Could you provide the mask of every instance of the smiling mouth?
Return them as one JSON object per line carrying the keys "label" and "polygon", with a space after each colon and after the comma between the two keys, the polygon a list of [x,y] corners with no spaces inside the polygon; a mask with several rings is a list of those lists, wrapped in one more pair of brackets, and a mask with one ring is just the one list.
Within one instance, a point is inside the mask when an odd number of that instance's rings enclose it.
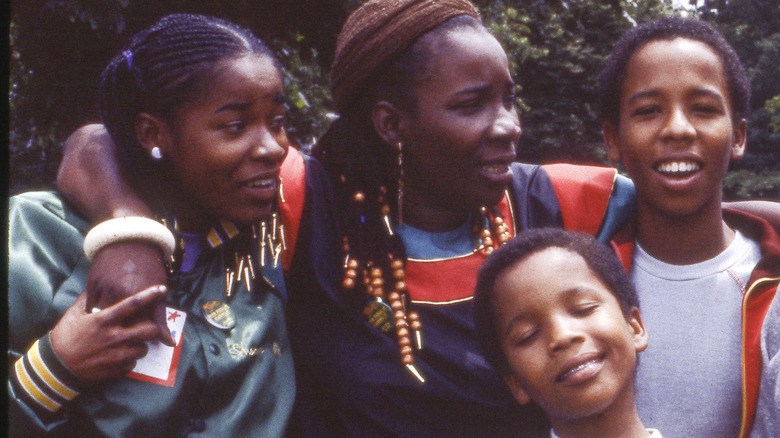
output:
{"label": "smiling mouth", "polygon": [[667,162],[657,165],[655,170],[663,175],[671,177],[684,177],[692,174],[700,170],[700,166],[698,163],[691,161],[674,161],[670,162]]}
{"label": "smiling mouth", "polygon": [[600,356],[593,357],[583,362],[578,364],[567,370],[558,375],[555,382],[562,382],[579,372],[584,370],[592,366],[596,366],[604,359],[604,355],[598,355]]}
{"label": "smiling mouth", "polygon": [[272,177],[270,178],[259,178],[243,182],[240,186],[251,188],[268,188],[273,187],[277,179]]}
{"label": "smiling mouth", "polygon": [[488,164],[484,164],[480,166],[483,171],[490,174],[501,174],[505,173],[509,171],[509,163],[490,163]]}

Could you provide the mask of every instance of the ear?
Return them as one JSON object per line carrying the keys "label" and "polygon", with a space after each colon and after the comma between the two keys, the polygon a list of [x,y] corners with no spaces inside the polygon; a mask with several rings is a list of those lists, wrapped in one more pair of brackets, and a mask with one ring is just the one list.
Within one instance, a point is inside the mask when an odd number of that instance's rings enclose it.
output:
{"label": "ear", "polygon": [[621,155],[619,145],[617,129],[610,122],[603,122],[603,136],[608,158],[612,163],[619,163],[621,160]]}
{"label": "ear", "polygon": [[746,150],[747,132],[747,123],[745,119],[741,119],[735,126],[734,131],[734,142],[731,149],[731,160],[734,161],[740,160],[744,155]]}
{"label": "ear", "polygon": [[630,328],[636,352],[644,351],[648,345],[648,336],[642,320],[638,307],[632,307],[626,320]]}
{"label": "ear", "polygon": [[172,134],[167,124],[162,119],[147,113],[140,113],[136,116],[135,125],[135,134],[138,142],[149,154],[154,147],[159,147],[165,156],[172,146]]}
{"label": "ear", "polygon": [[522,385],[515,376],[510,373],[503,378],[511,391],[516,400],[522,405],[530,403],[531,399],[525,390]]}
{"label": "ear", "polygon": [[394,149],[403,138],[401,132],[404,124],[403,120],[405,116],[403,112],[393,104],[387,101],[379,101],[372,107],[372,119],[375,130],[379,136],[386,144],[391,145]]}

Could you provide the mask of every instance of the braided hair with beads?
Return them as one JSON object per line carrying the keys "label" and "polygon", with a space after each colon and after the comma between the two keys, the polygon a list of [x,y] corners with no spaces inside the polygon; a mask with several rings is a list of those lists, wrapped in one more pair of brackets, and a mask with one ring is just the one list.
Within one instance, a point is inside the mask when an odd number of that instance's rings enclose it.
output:
{"label": "braided hair with beads", "polygon": [[[375,0],[366,4],[350,17],[340,36],[331,75],[336,103],[341,115],[312,149],[312,153],[322,164],[334,185],[345,253],[343,286],[349,290],[365,289],[365,316],[371,324],[390,335],[394,334],[399,345],[401,362],[423,383],[424,378],[414,366],[412,337],[416,338],[416,348],[422,348],[420,317],[412,308],[406,287],[404,268],[407,260],[403,243],[393,230],[389,216],[401,217],[399,192],[403,183],[400,151],[385,143],[375,130],[372,118],[372,108],[376,102],[387,100],[413,116],[418,111],[414,89],[415,79],[427,69],[430,48],[420,37],[427,34],[442,33],[461,28],[485,29],[476,10],[469,1],[459,0],[434,1],[428,0],[406,0],[398,2]],[[479,219],[493,213],[497,244],[505,242],[510,234],[497,216],[497,208],[489,211],[475,211],[472,216]],[[485,252],[492,251],[493,242],[481,232],[482,221],[475,240]],[[393,35],[384,39],[374,37],[379,34]]]}

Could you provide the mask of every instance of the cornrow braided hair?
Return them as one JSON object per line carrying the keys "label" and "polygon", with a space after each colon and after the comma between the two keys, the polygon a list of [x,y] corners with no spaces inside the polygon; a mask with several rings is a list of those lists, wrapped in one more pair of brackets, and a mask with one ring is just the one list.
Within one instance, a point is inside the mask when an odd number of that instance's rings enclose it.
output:
{"label": "cornrow braided hair", "polygon": [[214,66],[221,60],[248,54],[255,54],[270,57],[278,65],[272,53],[267,46],[249,31],[225,20],[209,16],[186,14],[172,14],[164,17],[148,28],[134,35],[120,53],[112,59],[100,76],[99,103],[102,120],[113,140],[117,144],[120,161],[134,183],[151,178],[164,163],[158,163],[150,159],[138,142],[135,133],[135,119],[140,112],[147,112],[169,121],[173,121],[175,108],[183,103],[195,101],[205,89]]}

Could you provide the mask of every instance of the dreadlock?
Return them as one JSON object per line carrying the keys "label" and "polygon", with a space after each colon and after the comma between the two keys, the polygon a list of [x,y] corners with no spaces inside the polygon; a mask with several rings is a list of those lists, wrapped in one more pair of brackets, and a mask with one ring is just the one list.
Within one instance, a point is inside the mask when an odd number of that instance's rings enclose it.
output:
{"label": "dreadlock", "polygon": [[[353,15],[342,30],[331,75],[334,86],[334,95],[340,116],[313,148],[312,153],[322,164],[334,186],[336,203],[343,235],[345,276],[343,284],[346,289],[365,289],[366,294],[357,293],[353,296],[355,305],[366,306],[363,312],[371,323],[388,334],[394,332],[399,344],[402,361],[420,381],[425,381],[414,367],[409,329],[417,335],[417,348],[421,348],[419,315],[411,308],[404,278],[407,259],[404,246],[399,236],[393,232],[390,217],[399,217],[401,208],[397,202],[402,169],[399,165],[399,151],[384,142],[375,130],[372,118],[372,108],[378,101],[389,101],[412,117],[417,117],[416,82],[428,66],[432,37],[460,28],[484,29],[477,12],[469,2],[462,0],[449,0],[437,3],[431,0],[410,0],[399,2],[376,0],[366,4]],[[388,32],[388,27],[393,27],[391,35],[380,41],[374,41],[376,33]],[[392,316],[381,315],[383,307],[384,302],[392,309]],[[367,63],[377,64],[375,69],[366,68]],[[373,13],[368,6],[374,6],[379,12]],[[405,47],[398,41],[409,41]]]}
{"label": "dreadlock", "polygon": [[[398,152],[383,141],[375,131],[371,115],[373,105],[382,99],[391,102],[412,116],[416,116],[418,110],[414,93],[415,80],[427,69],[430,48],[425,39],[419,37],[402,53],[378,69],[373,76],[366,79],[361,92],[351,99],[349,105],[342,105],[342,113],[312,149],[312,155],[320,161],[328,174],[336,189],[335,198],[340,216],[340,222],[349,246],[349,251],[362,260],[369,260],[378,265],[389,275],[388,254],[405,261],[405,255],[403,245],[397,235],[388,233],[388,227],[384,217],[391,213],[398,215],[397,194],[399,177]],[[484,28],[479,20],[469,15],[460,15],[441,23],[424,35],[442,34],[452,30],[467,27],[480,29]],[[355,199],[355,194],[362,194],[361,201]]]}

